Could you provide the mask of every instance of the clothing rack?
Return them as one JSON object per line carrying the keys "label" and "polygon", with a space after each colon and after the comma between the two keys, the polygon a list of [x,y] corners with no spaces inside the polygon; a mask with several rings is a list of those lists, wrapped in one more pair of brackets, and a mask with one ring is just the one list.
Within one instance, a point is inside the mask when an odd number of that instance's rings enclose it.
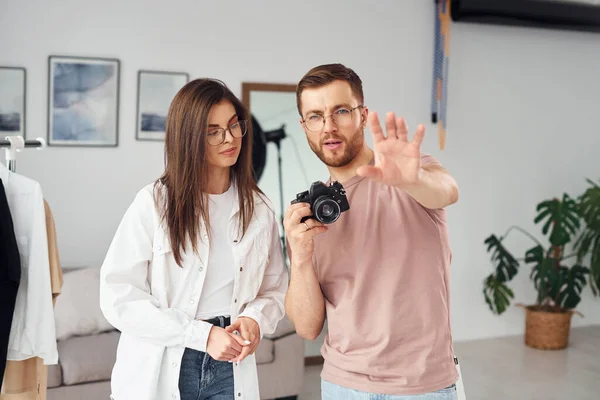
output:
{"label": "clothing rack", "polygon": [[38,138],[34,140],[26,140],[21,136],[6,136],[4,140],[0,140],[0,148],[5,148],[5,155],[7,162],[7,166],[10,171],[15,172],[16,170],[16,157],[17,153],[21,151],[25,148],[36,148],[40,150],[46,147],[46,141],[42,138]]}

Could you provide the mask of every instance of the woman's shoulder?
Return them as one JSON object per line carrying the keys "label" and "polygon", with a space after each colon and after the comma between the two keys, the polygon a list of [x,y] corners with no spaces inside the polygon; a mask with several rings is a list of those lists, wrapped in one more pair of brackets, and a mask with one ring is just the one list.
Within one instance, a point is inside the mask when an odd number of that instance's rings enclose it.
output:
{"label": "woman's shoulder", "polygon": [[255,208],[256,212],[262,216],[273,217],[275,216],[275,210],[272,202],[267,195],[258,191],[254,191],[254,198]]}
{"label": "woman's shoulder", "polygon": [[133,200],[131,207],[137,208],[141,211],[156,211],[157,207],[157,202],[163,194],[164,186],[160,182],[156,181],[147,184],[137,191]]}

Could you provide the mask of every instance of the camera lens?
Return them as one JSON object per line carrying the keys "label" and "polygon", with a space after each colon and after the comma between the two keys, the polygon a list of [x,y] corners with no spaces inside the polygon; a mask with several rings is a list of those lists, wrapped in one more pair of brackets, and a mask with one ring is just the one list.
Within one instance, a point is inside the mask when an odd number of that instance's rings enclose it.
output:
{"label": "camera lens", "polygon": [[341,213],[339,205],[332,199],[328,197],[322,196],[315,201],[314,206],[314,214],[317,220],[325,224],[329,224],[335,222],[339,217]]}
{"label": "camera lens", "polygon": [[333,207],[329,204],[325,204],[322,208],[322,213],[324,217],[329,217],[332,215],[334,211]]}

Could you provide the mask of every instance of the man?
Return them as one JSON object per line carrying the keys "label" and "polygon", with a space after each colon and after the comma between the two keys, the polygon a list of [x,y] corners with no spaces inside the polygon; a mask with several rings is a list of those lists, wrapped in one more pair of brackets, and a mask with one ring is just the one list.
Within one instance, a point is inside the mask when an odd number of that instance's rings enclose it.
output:
{"label": "man", "polygon": [[[328,332],[323,348],[322,399],[367,399],[372,394],[383,394],[395,399],[455,399],[458,376],[454,361],[449,312],[449,269],[451,256],[444,208],[458,201],[458,188],[454,179],[433,157],[420,153],[425,128],[419,125],[410,141],[405,121],[391,113],[386,114],[384,134],[376,113],[369,113],[363,102],[362,82],[355,72],[340,64],[316,66],[304,76],[297,87],[297,105],[310,148],[328,167],[331,181],[338,181],[345,187],[350,207],[334,224],[324,225],[313,218],[301,223],[302,217],[313,215],[307,203],[292,204],[287,210],[284,221],[291,261],[291,280],[286,299],[286,311],[302,338],[313,340],[320,334],[327,316]],[[364,139],[364,129],[368,123],[373,136],[374,150],[368,147]]]}

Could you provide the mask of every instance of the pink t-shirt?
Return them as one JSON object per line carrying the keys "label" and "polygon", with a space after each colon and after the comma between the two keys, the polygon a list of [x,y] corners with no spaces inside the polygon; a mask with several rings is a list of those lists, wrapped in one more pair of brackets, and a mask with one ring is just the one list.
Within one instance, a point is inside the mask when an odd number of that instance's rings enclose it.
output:
{"label": "pink t-shirt", "polygon": [[[409,395],[432,392],[446,387],[459,380],[454,360],[450,321],[449,286],[449,271],[451,256],[444,209],[431,210],[423,207],[402,190],[357,176],[343,183],[351,207],[324,233],[315,238],[315,267],[325,300],[328,333],[321,351],[325,361],[321,377],[332,383],[356,390],[384,394]],[[432,156],[422,155],[422,164],[439,163]]]}

